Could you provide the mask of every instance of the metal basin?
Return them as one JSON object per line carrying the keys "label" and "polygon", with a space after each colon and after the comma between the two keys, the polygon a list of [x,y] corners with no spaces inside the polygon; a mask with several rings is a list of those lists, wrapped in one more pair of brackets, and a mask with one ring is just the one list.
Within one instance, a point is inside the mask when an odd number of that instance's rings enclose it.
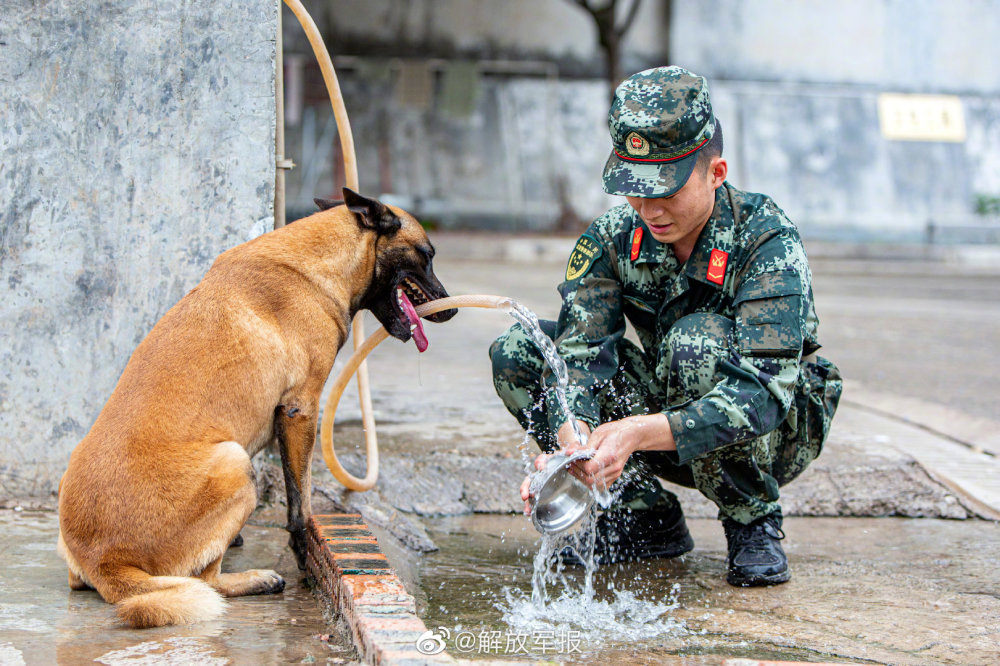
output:
{"label": "metal basin", "polygon": [[545,469],[535,473],[530,486],[531,515],[533,524],[538,531],[544,534],[557,534],[569,530],[586,515],[594,504],[595,500],[591,490],[569,473],[568,466],[575,461],[589,459],[595,453],[591,450],[582,450],[571,455],[557,454],[549,459]]}

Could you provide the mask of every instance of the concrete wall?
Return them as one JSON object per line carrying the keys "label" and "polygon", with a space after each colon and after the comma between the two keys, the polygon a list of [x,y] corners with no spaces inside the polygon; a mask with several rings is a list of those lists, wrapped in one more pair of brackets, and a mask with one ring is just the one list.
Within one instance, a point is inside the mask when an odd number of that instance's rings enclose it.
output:
{"label": "concrete wall", "polygon": [[[920,240],[934,224],[937,239],[958,241],[997,238],[1000,222],[974,214],[977,197],[1000,198],[1000,68],[988,66],[1000,59],[1000,0],[953,2],[921,0],[794,1],[790,0],[710,0],[670,3],[670,60],[708,77],[718,115],[724,125],[733,184],[772,195],[810,236]],[[562,73],[567,60],[595,57],[592,27],[573,3],[424,0],[414,2],[339,0],[326,6],[325,23],[336,39],[348,39],[356,50],[366,36],[374,46],[343,69],[342,78],[358,146],[362,185],[368,191],[396,195],[416,213],[444,224],[505,229],[554,229],[567,204],[586,222],[613,202],[601,192],[600,174],[610,147],[606,126],[607,101],[600,78],[567,80]],[[423,102],[416,104],[403,93],[408,73],[378,50],[394,34],[402,43],[439,42],[467,49],[479,44],[486,53],[492,45],[544,55],[554,63],[549,78],[481,71],[471,112],[457,115],[448,111],[447,63],[437,65]],[[336,191],[336,134],[324,101],[303,112],[301,122],[289,128],[288,152],[301,167],[290,175],[289,203],[293,215],[311,210],[311,197]],[[888,140],[881,132],[877,101],[882,92],[954,94],[959,97],[967,132],[965,142]],[[648,2],[626,42],[634,65],[665,44],[666,3]]]}
{"label": "concrete wall", "polygon": [[[562,67],[599,76],[603,70],[603,57],[598,45],[596,29],[590,15],[576,5],[575,0],[305,0],[304,4],[324,34],[329,47],[338,54],[381,56],[504,58],[538,58],[559,62]],[[638,12],[622,46],[625,64],[639,67],[662,61],[666,57],[670,3],[659,0],[641,0]],[[286,11],[284,36],[286,51],[307,53],[309,48],[298,26]],[[632,3],[620,1],[618,11],[622,19]]]}
{"label": "concrete wall", "polygon": [[[1000,60],[1000,0],[949,2],[942,0],[844,0],[836,2],[781,0],[706,0],[698,3],[674,2],[670,61],[709,77],[717,106],[735,143],[734,177],[742,186],[771,194],[812,233],[829,237],[848,234],[894,239],[921,239],[933,225],[938,239],[962,241],[996,238],[999,221],[974,215],[977,196],[1000,197],[1000,70],[988,64]],[[958,95],[967,129],[965,142],[889,140],[880,131],[877,96],[884,92]]]}
{"label": "concrete wall", "polygon": [[274,46],[277,13],[275,0],[251,0],[226,5],[172,0],[117,0],[112,3],[10,0],[0,14],[0,360],[0,499],[53,491],[74,446],[89,429],[135,347],[161,315],[198,281],[218,253],[271,227],[274,172]]}
{"label": "concrete wall", "polygon": [[[962,226],[994,223],[972,215],[977,193],[1000,193],[1000,97],[971,94],[961,96],[969,140],[962,143],[892,141],[881,136],[877,108],[878,90],[864,87],[709,80],[716,113],[723,124],[732,184],[771,195],[809,237],[921,241],[929,222],[947,229],[937,233],[938,240],[978,240],[982,231]],[[395,197],[398,204],[442,225],[512,230],[553,230],[567,202],[585,223],[616,202],[602,192],[601,173],[611,147],[606,124],[607,103],[603,81],[571,81],[483,76],[474,110],[466,117],[453,117],[435,106],[414,109],[393,95],[394,82],[363,81],[361,71],[346,70],[340,75],[356,141],[362,189]],[[336,130],[326,105],[306,107],[300,126],[288,128],[286,150],[300,166],[288,175],[288,202],[291,218],[313,210],[312,197],[331,195],[339,186]]]}
{"label": "concrete wall", "polygon": [[992,65],[1000,60],[1000,0],[700,0],[673,2],[671,61],[717,79],[860,85],[893,91],[996,94],[1000,87],[1000,69]]}

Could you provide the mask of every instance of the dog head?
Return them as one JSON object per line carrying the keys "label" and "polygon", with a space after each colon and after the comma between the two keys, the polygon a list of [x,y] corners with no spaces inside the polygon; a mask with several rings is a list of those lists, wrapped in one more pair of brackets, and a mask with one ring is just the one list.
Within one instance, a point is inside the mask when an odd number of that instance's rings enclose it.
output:
{"label": "dog head", "polygon": [[[376,233],[374,277],[361,299],[360,307],[371,311],[391,335],[405,342],[413,337],[420,351],[427,349],[427,340],[414,308],[422,303],[447,297],[448,293],[433,272],[432,261],[435,252],[423,228],[415,218],[401,209],[385,205],[378,201],[343,188],[344,202],[321,199],[314,200],[321,210],[344,204],[363,231]],[[437,323],[448,321],[457,313],[457,309],[450,309],[425,317]]]}

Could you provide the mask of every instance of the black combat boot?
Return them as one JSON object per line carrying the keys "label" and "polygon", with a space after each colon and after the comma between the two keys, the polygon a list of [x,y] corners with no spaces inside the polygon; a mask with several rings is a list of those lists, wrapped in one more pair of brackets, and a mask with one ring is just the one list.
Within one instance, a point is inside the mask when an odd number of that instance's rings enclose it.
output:
{"label": "black combat boot", "polygon": [[[648,558],[673,558],[691,551],[694,545],[686,525],[680,504],[675,501],[668,507],[639,510],[621,509],[603,512],[596,521],[597,534],[594,557],[595,563],[601,565],[625,562]],[[559,554],[564,563],[581,566],[585,564],[574,549],[566,548]]]}
{"label": "black combat boot", "polygon": [[757,519],[747,526],[726,518],[723,523],[728,545],[728,569],[727,582],[732,585],[744,587],[773,585],[783,583],[790,579],[787,558],[779,542],[786,537],[781,528],[781,514],[773,514]]}

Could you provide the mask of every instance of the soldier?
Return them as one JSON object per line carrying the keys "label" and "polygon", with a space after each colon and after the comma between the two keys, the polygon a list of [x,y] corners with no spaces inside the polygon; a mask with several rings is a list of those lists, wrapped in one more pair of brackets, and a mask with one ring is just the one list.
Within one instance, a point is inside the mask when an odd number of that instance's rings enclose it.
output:
{"label": "soldier", "polygon": [[[835,365],[815,354],[819,347],[809,265],[797,229],[768,196],[740,191],[728,183],[721,127],[713,115],[706,80],[676,66],[633,74],[617,88],[608,119],[614,148],[604,168],[604,190],[628,199],[592,223],[572,251],[560,291],[563,301],[558,321],[541,322],[569,367],[569,406],[595,454],[592,460],[574,463],[573,474],[590,486],[609,486],[617,500],[597,518],[595,560],[601,564],[651,557],[676,557],[694,548],[679,502],[655,477],[697,489],[717,505],[728,543],[728,583],[739,586],[773,585],[791,577],[784,552],[779,487],[794,479],[819,454],[841,394],[841,377]],[[491,345],[495,386],[504,403],[545,452],[582,446],[550,390],[556,381],[522,327],[516,324]],[[625,339],[626,320],[632,323],[642,347]],[[579,555],[567,548],[562,559],[581,565]],[[528,479],[520,489],[528,511]],[[547,456],[542,454],[534,462],[542,470]]]}

